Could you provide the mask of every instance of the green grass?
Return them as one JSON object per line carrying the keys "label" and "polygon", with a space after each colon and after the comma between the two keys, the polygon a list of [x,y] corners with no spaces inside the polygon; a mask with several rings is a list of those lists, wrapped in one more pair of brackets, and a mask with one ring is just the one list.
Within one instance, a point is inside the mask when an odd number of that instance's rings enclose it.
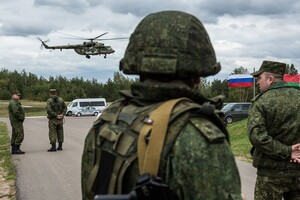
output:
{"label": "green grass", "polygon": [[3,191],[1,191],[1,195],[3,195],[2,197],[5,199],[15,200],[16,198],[15,194],[16,190],[15,186],[16,174],[16,170],[11,158],[10,149],[10,141],[6,124],[4,122],[0,122],[0,173],[1,171],[0,179],[0,183],[2,187]]}
{"label": "green grass", "polygon": [[15,169],[13,164],[12,163],[10,153],[10,141],[6,124],[4,122],[0,122],[0,157],[1,165],[8,173],[8,175],[6,177],[7,180],[14,179],[15,179]]}
{"label": "green grass", "polygon": [[250,162],[251,160],[250,150],[252,146],[251,145],[250,141],[248,140],[247,127],[247,119],[240,121],[227,125],[227,130],[228,130],[231,143],[231,146],[234,154],[238,159]]}
{"label": "green grass", "polygon": [[[24,109],[25,115],[26,116],[46,116],[46,102],[30,101],[25,100],[21,100],[22,105]],[[0,103],[0,117],[8,117],[8,101],[1,100]]]}

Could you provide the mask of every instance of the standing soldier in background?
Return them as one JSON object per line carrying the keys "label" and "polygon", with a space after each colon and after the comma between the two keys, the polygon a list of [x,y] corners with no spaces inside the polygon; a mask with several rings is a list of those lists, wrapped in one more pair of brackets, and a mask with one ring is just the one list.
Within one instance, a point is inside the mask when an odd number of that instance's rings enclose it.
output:
{"label": "standing soldier in background", "polygon": [[[50,96],[51,96],[47,101],[47,107],[46,105],[47,113],[47,118],[49,119],[48,123],[49,129],[49,136],[50,144],[52,145],[50,149],[48,149],[48,152],[54,152],[57,150],[62,150],[62,144],[64,140],[64,136],[63,127],[64,120],[63,120],[67,110],[67,107],[63,99],[57,96],[57,94],[56,89],[50,89]],[[56,142],[58,142],[58,147],[56,150]]]}
{"label": "standing soldier in background", "polygon": [[285,82],[283,78],[286,68],[286,63],[265,60],[258,71],[252,73],[253,77],[257,77],[257,82],[260,92],[253,100],[249,113],[248,122],[248,133],[249,139],[252,145],[251,153],[253,158],[253,165],[257,170],[257,175],[254,194],[254,200],[279,200],[283,199],[288,200],[299,200],[300,198],[300,117],[300,92],[299,87],[292,86]]}
{"label": "standing soldier in background", "polygon": [[20,146],[24,138],[24,134],[23,123],[25,119],[25,115],[24,111],[20,102],[21,94],[17,92],[13,94],[8,106],[9,116],[10,121],[12,129],[11,145],[12,147],[12,154],[23,154],[26,152],[21,151]]}
{"label": "standing soldier in background", "polygon": [[[197,88],[201,77],[205,77],[217,74],[222,67],[217,63],[214,50],[204,26],[197,18],[187,13],[176,11],[164,11],[147,15],[138,25],[132,34],[124,56],[120,63],[120,70],[127,74],[139,75],[140,82],[132,83],[130,91],[120,91],[123,98],[114,102],[102,112],[101,116],[95,121],[86,138],[82,158],[82,199],[93,199],[95,195],[97,199],[106,199],[96,194],[137,194],[137,199],[181,199],[187,200],[230,199],[241,200],[241,186],[239,174],[230,146],[227,131],[215,108],[216,102],[203,96]],[[107,197],[107,199],[114,199],[114,197]],[[160,180],[166,184],[161,184]]]}

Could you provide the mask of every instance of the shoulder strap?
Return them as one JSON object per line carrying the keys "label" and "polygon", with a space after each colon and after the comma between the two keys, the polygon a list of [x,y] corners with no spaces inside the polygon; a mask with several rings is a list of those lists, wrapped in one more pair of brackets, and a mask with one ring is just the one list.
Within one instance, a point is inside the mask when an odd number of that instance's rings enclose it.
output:
{"label": "shoulder strap", "polygon": [[[138,142],[138,159],[140,174],[147,172],[153,175],[157,175],[158,173],[159,166],[162,149],[165,139],[170,116],[175,105],[179,102],[185,100],[192,101],[186,98],[180,98],[176,99],[170,100],[164,103],[151,113],[149,117],[145,122],[145,124],[142,128],[139,135]],[[145,138],[150,137],[149,143],[147,145]],[[151,131],[151,136],[149,135]]]}

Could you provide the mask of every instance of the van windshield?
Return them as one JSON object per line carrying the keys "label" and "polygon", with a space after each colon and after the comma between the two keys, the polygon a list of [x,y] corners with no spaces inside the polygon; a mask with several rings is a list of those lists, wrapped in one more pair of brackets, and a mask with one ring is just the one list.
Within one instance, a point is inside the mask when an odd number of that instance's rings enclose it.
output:
{"label": "van windshield", "polygon": [[230,104],[226,104],[222,109],[222,111],[227,110],[231,110],[235,104],[234,104],[228,103]]}

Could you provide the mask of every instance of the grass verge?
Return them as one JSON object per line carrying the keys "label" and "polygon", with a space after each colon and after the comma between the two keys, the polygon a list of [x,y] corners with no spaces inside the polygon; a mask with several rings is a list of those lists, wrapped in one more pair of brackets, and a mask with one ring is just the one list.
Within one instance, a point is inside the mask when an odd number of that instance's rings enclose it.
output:
{"label": "grass verge", "polygon": [[252,160],[250,153],[250,150],[252,146],[248,138],[247,129],[247,119],[240,121],[227,125],[227,130],[228,130],[231,143],[231,147],[234,154],[237,158],[244,161],[251,162]]}
{"label": "grass verge", "polygon": [[4,122],[0,122],[0,189],[1,187],[0,194],[0,199],[6,199],[15,200],[15,193],[16,191],[15,186],[16,172],[15,167],[12,162],[10,154],[10,144],[8,132],[6,124]]}

